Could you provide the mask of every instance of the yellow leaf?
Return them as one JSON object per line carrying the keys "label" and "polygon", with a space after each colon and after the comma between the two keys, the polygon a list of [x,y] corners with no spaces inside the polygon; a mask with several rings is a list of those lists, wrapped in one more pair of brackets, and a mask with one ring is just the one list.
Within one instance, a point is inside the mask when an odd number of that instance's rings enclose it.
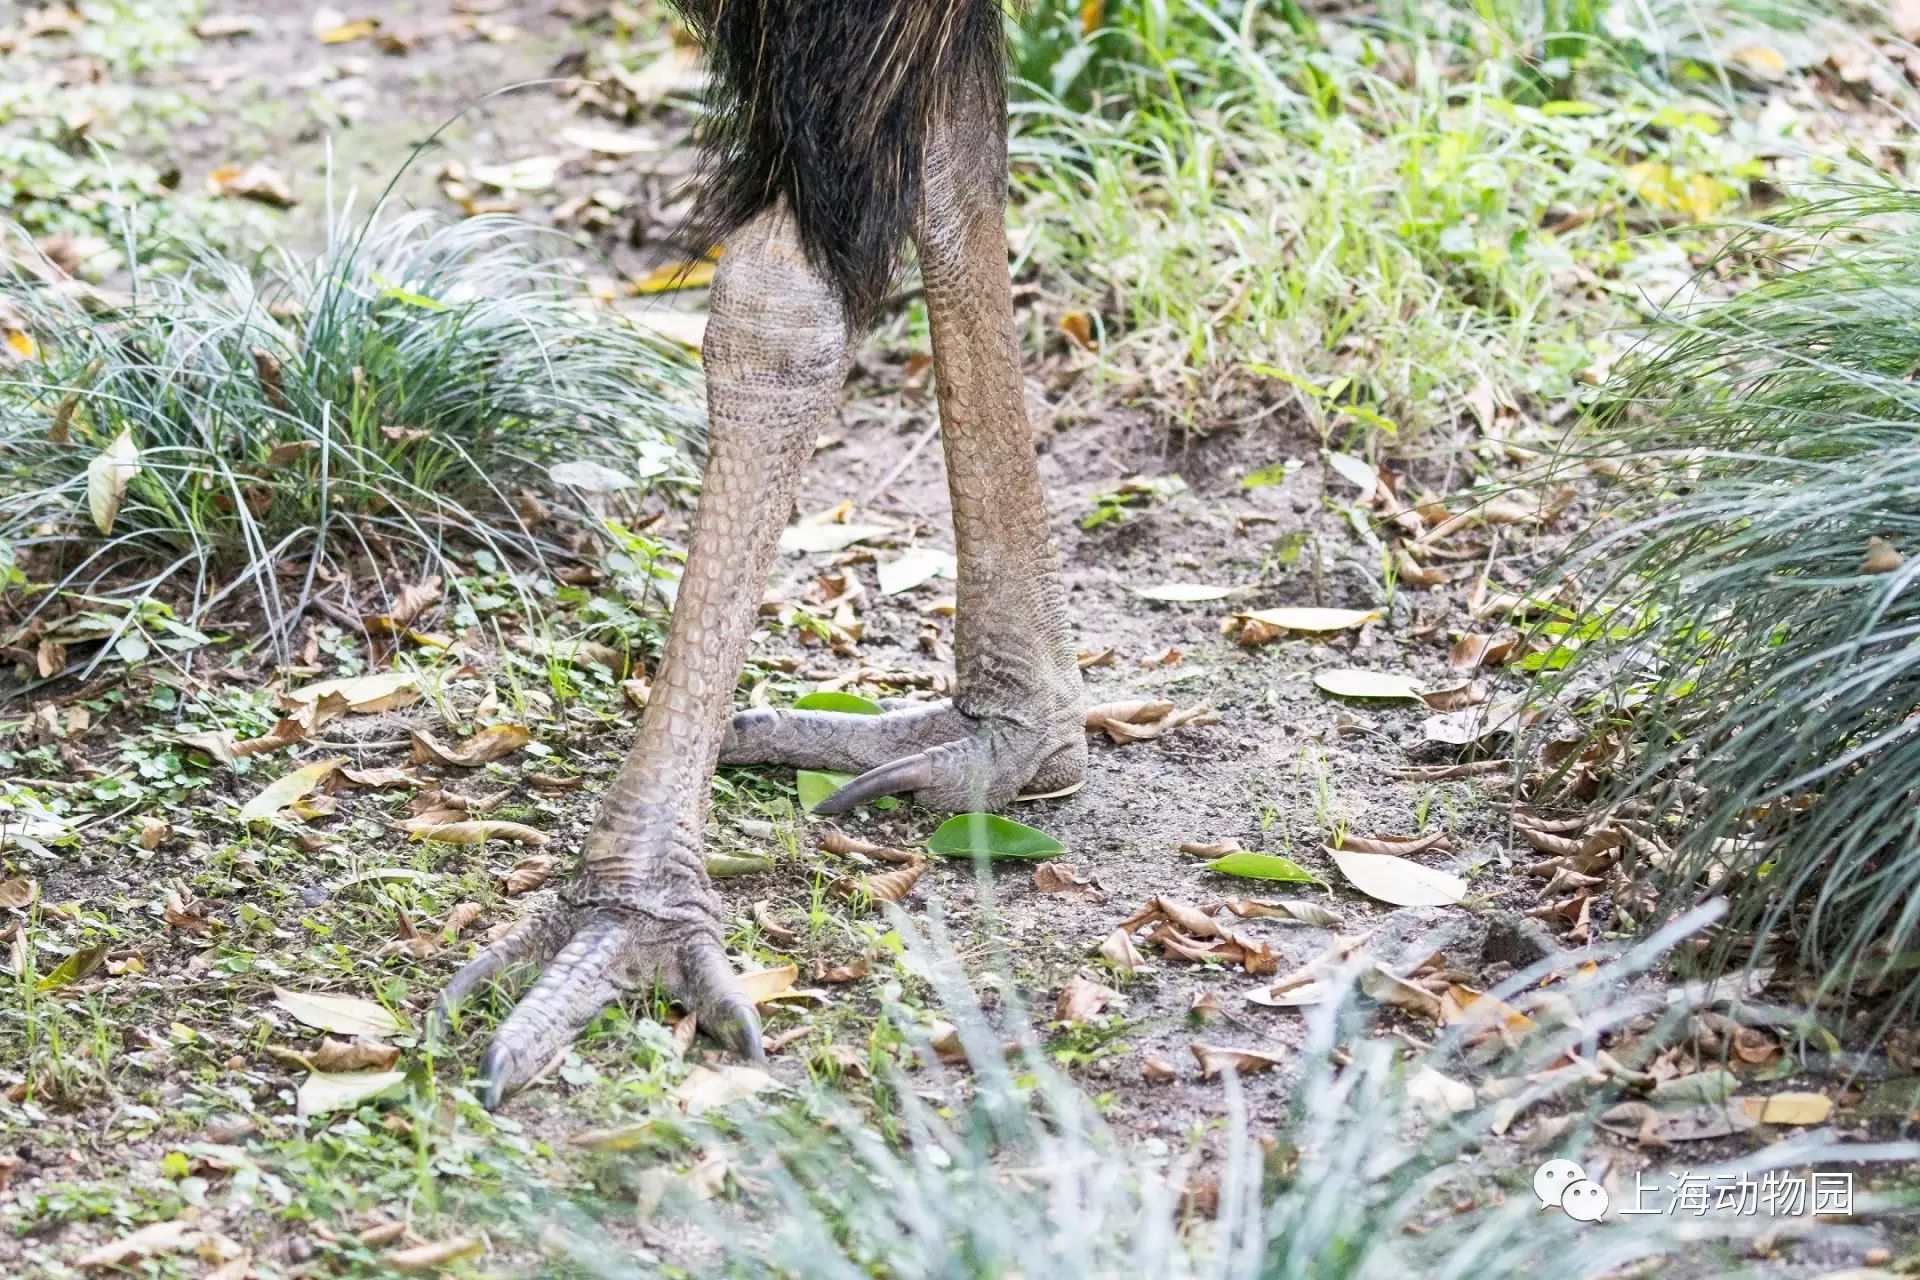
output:
{"label": "yellow leaf", "polygon": [[126,491],[131,481],[140,471],[139,452],[131,437],[130,429],[124,429],[110,445],[88,464],[87,496],[90,513],[97,529],[104,535],[110,534]]}
{"label": "yellow leaf", "polygon": [[6,334],[5,340],[7,347],[24,359],[35,359],[38,354],[37,344],[31,336],[23,332],[14,331]]}
{"label": "yellow leaf", "polygon": [[380,26],[379,19],[360,19],[325,28],[316,33],[321,44],[334,45],[352,42],[370,37],[376,34]]}
{"label": "yellow leaf", "polygon": [[1833,1101],[1825,1095],[1811,1092],[1785,1092],[1763,1097],[1743,1097],[1739,1099],[1742,1109],[1753,1119],[1764,1124],[1810,1125],[1825,1123],[1833,1111]]}
{"label": "yellow leaf", "polygon": [[716,263],[704,260],[696,262],[665,263],[657,267],[631,285],[631,292],[641,296],[709,286],[712,282],[716,268]]}
{"label": "yellow leaf", "polygon": [[341,757],[333,757],[310,763],[272,782],[241,808],[239,818],[243,825],[248,825],[271,817],[314,790],[337,768],[346,761]]}

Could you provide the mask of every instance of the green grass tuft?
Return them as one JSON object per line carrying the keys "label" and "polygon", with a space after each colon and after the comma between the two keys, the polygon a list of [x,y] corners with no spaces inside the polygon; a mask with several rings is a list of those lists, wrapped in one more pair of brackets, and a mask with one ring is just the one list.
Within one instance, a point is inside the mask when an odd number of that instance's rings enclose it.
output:
{"label": "green grass tuft", "polygon": [[1563,690],[1602,688],[1591,703],[1603,734],[1626,752],[1615,786],[1652,799],[1673,852],[1642,868],[1661,892],[1661,915],[1722,896],[1734,907],[1719,947],[1722,961],[1748,953],[1797,966],[1829,997],[1880,991],[1889,1021],[1910,1015],[1920,998],[1920,540],[1920,195],[1906,192],[1860,193],[1815,205],[1730,247],[1729,255],[1770,257],[1786,273],[1733,299],[1673,316],[1623,382],[1624,396],[1586,441],[1630,469],[1620,494],[1627,525],[1588,549],[1577,578],[1594,606],[1568,632]]}
{"label": "green grass tuft", "polygon": [[[202,251],[178,275],[147,275],[122,299],[25,275],[0,286],[0,557],[20,580],[98,599],[166,598],[194,625],[244,601],[268,634],[282,635],[323,585],[345,580],[378,591],[382,567],[404,563],[454,579],[447,556],[484,550],[504,565],[569,554],[560,543],[576,529],[537,510],[567,505],[573,490],[548,478],[552,463],[587,461],[621,474],[631,485],[681,471],[679,448],[699,421],[688,405],[695,374],[683,358],[609,316],[588,311],[581,286],[522,223],[494,216],[447,224],[419,214],[340,230],[316,257],[280,259],[257,271]],[[105,520],[99,488],[129,475],[118,510]]]}

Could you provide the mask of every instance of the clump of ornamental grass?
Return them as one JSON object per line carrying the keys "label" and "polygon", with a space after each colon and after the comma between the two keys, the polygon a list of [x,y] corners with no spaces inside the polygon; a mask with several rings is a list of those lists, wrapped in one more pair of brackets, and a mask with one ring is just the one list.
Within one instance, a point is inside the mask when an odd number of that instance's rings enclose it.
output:
{"label": "clump of ornamental grass", "polygon": [[1825,998],[1872,997],[1887,1026],[1912,1017],[1920,994],[1920,280],[1920,194],[1898,191],[1845,194],[1736,241],[1726,254],[1770,262],[1778,275],[1738,296],[1667,317],[1583,443],[1627,477],[1614,494],[1621,523],[1582,552],[1572,571],[1589,606],[1578,619],[1549,625],[1563,642],[1548,658],[1561,688],[1620,760],[1607,799],[1632,799],[1658,819],[1632,871],[1658,896],[1649,914],[1659,919],[1706,899],[1725,898],[1731,908],[1714,957],[1793,966]]}
{"label": "clump of ornamental grass", "polygon": [[[1307,1280],[1415,1276],[1498,1280],[1609,1275],[1637,1262],[1683,1253],[1710,1275],[1740,1274],[1731,1242],[1768,1224],[1723,1218],[1707,1225],[1667,1214],[1587,1225],[1541,1207],[1528,1187],[1533,1167],[1554,1155],[1580,1156],[1593,1135],[1576,1122],[1561,1139],[1515,1149],[1491,1137],[1565,1103],[1592,1101],[1587,1070],[1566,1070],[1607,1043],[1640,1062],[1686,1025],[1686,1008],[1669,1009],[1663,993],[1629,995],[1627,985],[1712,914],[1708,911],[1610,957],[1580,982],[1563,980],[1590,956],[1559,955],[1515,976],[1490,996],[1520,1002],[1560,971],[1545,1012],[1502,1047],[1484,1026],[1449,1026],[1424,1052],[1373,1034],[1345,976],[1331,984],[1344,995],[1311,1010],[1285,1122],[1267,1130],[1248,1120],[1235,1077],[1214,1081],[1230,1100],[1222,1158],[1202,1168],[1120,1137],[1028,1034],[1010,1051],[1004,1027],[1026,1025],[1017,1004],[994,1020],[980,1008],[948,943],[927,944],[903,921],[915,967],[932,978],[941,1017],[958,1027],[939,1056],[922,1040],[912,1069],[881,1077],[887,1101],[869,1112],[845,1095],[816,1089],[784,1109],[767,1094],[702,1125],[652,1124],[640,1164],[705,1152],[705,1167],[730,1169],[741,1200],[723,1209],[643,1191],[642,1202],[698,1229],[726,1259],[704,1256],[700,1273],[815,1280],[1006,1276]],[[548,1251],[599,1277],[656,1274],[607,1244],[590,1205],[547,1205],[525,1224]],[[1886,1161],[1911,1157],[1913,1148],[1783,1144],[1716,1173],[1756,1175],[1817,1160]],[[634,1163],[635,1131],[617,1130],[607,1161]],[[924,1025],[923,1013],[890,1002],[886,1017],[896,1029]],[[965,1050],[965,1077],[933,1088],[957,1046]],[[1506,1081],[1478,1106],[1466,1078]]]}
{"label": "clump of ornamental grass", "polygon": [[84,597],[94,606],[160,597],[189,625],[249,616],[262,634],[280,637],[326,592],[335,615],[380,610],[385,570],[459,578],[450,556],[483,552],[502,565],[527,567],[570,555],[579,525],[554,517],[588,491],[637,490],[646,479],[681,472],[678,449],[699,419],[686,407],[695,376],[688,361],[614,318],[587,308],[584,288],[527,224],[496,216],[448,222],[421,213],[338,227],[320,252],[243,263],[189,248],[179,271],[138,276],[122,296],[78,287],[49,271],[0,280],[0,568],[17,594],[12,623],[57,600]]}

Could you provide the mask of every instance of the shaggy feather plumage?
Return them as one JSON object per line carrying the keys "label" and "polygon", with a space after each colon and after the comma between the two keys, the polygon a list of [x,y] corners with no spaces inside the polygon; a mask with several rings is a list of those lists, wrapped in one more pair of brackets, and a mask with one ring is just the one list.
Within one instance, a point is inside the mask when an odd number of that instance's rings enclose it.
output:
{"label": "shaggy feather plumage", "polygon": [[716,244],[756,214],[785,196],[810,260],[840,288],[853,324],[868,324],[893,280],[919,203],[921,163],[929,120],[958,89],[986,89],[989,101],[1004,100],[1002,9],[996,0],[676,0],[679,8],[706,46],[710,63],[709,113],[702,132],[707,171],[693,220],[701,237]]}

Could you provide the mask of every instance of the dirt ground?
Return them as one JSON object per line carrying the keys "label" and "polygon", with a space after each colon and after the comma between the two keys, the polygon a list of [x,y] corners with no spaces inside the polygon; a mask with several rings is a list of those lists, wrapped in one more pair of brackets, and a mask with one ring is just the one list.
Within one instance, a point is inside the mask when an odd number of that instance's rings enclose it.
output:
{"label": "dirt ground", "polygon": [[[1521,589],[1542,541],[1566,537],[1575,521],[1491,532],[1487,555],[1445,563],[1450,579],[1425,588],[1385,578],[1380,547],[1355,529],[1356,487],[1326,464],[1322,437],[1300,410],[1230,395],[1188,424],[1058,336],[1059,301],[1023,281],[1023,330],[1052,336],[1029,355],[1036,438],[1081,651],[1090,705],[1154,698],[1215,713],[1151,739],[1118,746],[1096,732],[1086,786],[1070,796],[1020,803],[1012,815],[1056,837],[1088,889],[1044,893],[1025,862],[995,868],[990,911],[971,866],[937,861],[905,905],[922,916],[939,907],[964,955],[983,971],[1008,966],[1042,1025],[1076,973],[1118,989],[1105,1021],[1045,1034],[1077,1081],[1105,1096],[1105,1118],[1127,1139],[1216,1144],[1227,1094],[1196,1062],[1193,1043],[1296,1054],[1303,1014],[1244,1000],[1264,980],[1235,965],[1180,964],[1156,952],[1129,978],[1094,960],[1094,947],[1155,895],[1203,905],[1246,896],[1297,898],[1328,907],[1388,965],[1413,966],[1438,951],[1467,984],[1484,989],[1550,947],[1577,948],[1571,919],[1534,920],[1546,883],[1520,869],[1539,858],[1508,821],[1506,771],[1422,781],[1407,770],[1477,757],[1428,740],[1420,702],[1337,699],[1314,686],[1314,673],[1356,667],[1446,687],[1464,678],[1448,659],[1455,636],[1495,629],[1469,612],[1476,575],[1493,564],[1492,591]],[[118,915],[145,974],[95,978],[79,994],[151,1010],[120,1048],[174,1062],[137,1087],[0,1111],[8,1160],[0,1270],[23,1276],[76,1275],[73,1259],[151,1210],[60,1190],[157,1180],[185,1142],[244,1147],[249,1131],[274,1140],[248,1157],[193,1155],[194,1165],[273,1167],[297,1070],[264,1050],[272,986],[330,983],[361,991],[368,961],[324,956],[324,941],[376,918],[335,872],[389,865],[489,882],[500,853],[363,837],[392,805],[367,792],[343,800],[348,850],[315,867],[285,846],[260,857],[261,883],[236,872],[212,913],[242,929],[251,903],[268,911],[257,950],[279,962],[229,967],[201,939],[124,904],[153,898],[153,885],[203,872],[219,840],[210,821],[138,862],[104,823],[65,866],[41,869],[43,901]],[[215,166],[271,157],[302,199],[284,223],[289,243],[310,243],[324,224],[329,154],[336,192],[387,176],[435,126],[501,84],[574,77],[582,66],[569,17],[545,2],[397,5],[387,29],[408,33],[405,54],[316,44],[311,6],[278,0],[250,35],[211,44],[176,78],[206,94],[215,114],[181,136],[173,155],[190,185]],[[874,554],[782,555],[768,598],[820,600],[823,574],[858,584],[859,639],[838,652],[771,625],[756,640],[747,693],[776,701],[824,683],[872,696],[940,683],[952,633],[943,578],[886,596],[875,567],[905,547],[952,548],[934,405],[910,319],[896,318],[859,364],[842,424],[822,442],[798,505],[803,517],[852,501],[850,520],[894,525]],[[821,824],[767,802],[789,785],[781,772],[724,770],[713,850],[773,856],[774,869],[721,883],[743,969],[793,962],[823,1003],[773,1008],[769,1037],[813,1027],[773,1057],[775,1076],[794,1085],[834,1071],[871,1032],[874,977],[840,985],[815,977],[872,946],[883,924],[840,919],[784,945],[754,922],[815,918],[822,879],[840,865],[817,849]],[[570,1134],[643,1116],[669,1085],[660,1036],[629,1019],[590,1042],[487,1132],[463,1112],[437,1161],[484,1164],[489,1141],[560,1188],[579,1176],[564,1154]],[[536,192],[478,197],[542,219],[579,218],[570,201],[612,185],[630,201],[577,233],[588,272],[629,279],[675,254],[686,115],[670,110],[625,127],[660,138],[658,154],[629,162],[571,151],[554,185]],[[255,1275],[375,1274],[375,1264],[336,1241],[402,1214],[432,1216],[419,1182],[315,1188],[367,1175],[345,1155],[328,1165],[309,1129],[293,1199],[302,1212],[206,1211],[248,1247]],[[539,151],[583,116],[577,96],[543,85],[482,102],[450,127],[399,188],[405,199],[444,208],[462,197],[461,173]],[[547,794],[516,771],[473,784],[536,816],[564,865],[633,726],[632,709],[595,712],[542,737],[588,788]],[[1352,889],[1323,847],[1342,836],[1403,837],[1442,829],[1450,840],[1415,860],[1466,877],[1470,893],[1458,906],[1395,908]],[[1378,622],[1329,636],[1244,645],[1222,625],[1232,614],[1292,606],[1379,610]],[[1213,874],[1181,844],[1227,844],[1295,859],[1322,883],[1268,885]],[[1222,917],[1290,972],[1324,954],[1336,931],[1289,921]],[[468,951],[464,943],[424,959],[378,961],[417,1011]],[[924,841],[938,818],[903,807],[842,822],[847,832],[888,845]],[[1913,1244],[1877,1233],[1838,1253],[1776,1258],[1776,1275],[1820,1274]],[[401,764],[413,717],[358,732],[343,748],[359,768]],[[1282,1122],[1295,1068],[1246,1078],[1250,1122],[1261,1132]],[[1184,486],[1087,529],[1082,524],[1130,477],[1177,477]],[[1748,1092],[1835,1087],[1835,1076],[1796,1072],[1776,1054],[1749,1072]],[[1671,1155],[1604,1133],[1589,1152],[1621,1177]],[[1235,588],[1230,600],[1158,603],[1138,593],[1173,581]],[[279,1119],[235,1121],[204,1101],[222,1088],[250,1095]],[[1446,490],[1445,457],[1412,464],[1404,488]],[[483,924],[511,920],[539,898],[491,894]],[[1888,1118],[1841,1110],[1841,1133],[1887,1136]],[[696,291],[619,302],[633,311],[700,306]],[[669,503],[651,533],[684,542],[686,511]],[[1525,687],[1519,674],[1479,671],[1493,699]],[[1604,892],[1590,905],[1596,942],[1612,920]],[[470,1066],[485,1028],[472,1027],[457,1053]],[[1857,1079],[1901,1076],[1878,1054]],[[1431,1038],[1415,1021],[1387,1019],[1393,1034]],[[1274,483],[1244,483],[1280,463],[1298,463]],[[915,679],[859,681],[863,668]],[[634,1249],[660,1243],[634,1227]]]}

